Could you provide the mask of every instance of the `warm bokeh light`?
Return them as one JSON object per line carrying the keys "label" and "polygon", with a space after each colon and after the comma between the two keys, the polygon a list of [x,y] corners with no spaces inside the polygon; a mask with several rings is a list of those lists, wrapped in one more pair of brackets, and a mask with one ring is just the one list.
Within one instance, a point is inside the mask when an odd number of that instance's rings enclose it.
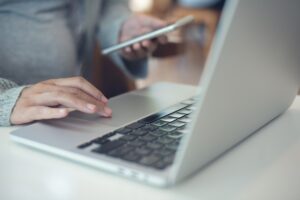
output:
{"label": "warm bokeh light", "polygon": [[153,6],[154,0],[130,0],[129,5],[130,9],[135,12],[146,12],[150,10]]}

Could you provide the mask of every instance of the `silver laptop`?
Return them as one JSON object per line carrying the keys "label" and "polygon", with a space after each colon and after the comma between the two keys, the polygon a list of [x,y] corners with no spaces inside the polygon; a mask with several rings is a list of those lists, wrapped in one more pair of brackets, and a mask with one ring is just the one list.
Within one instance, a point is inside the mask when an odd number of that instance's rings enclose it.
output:
{"label": "silver laptop", "polygon": [[229,0],[226,4],[205,70],[198,87],[167,83],[159,83],[145,89],[124,94],[110,100],[110,105],[114,113],[112,119],[104,119],[97,116],[75,113],[63,120],[52,120],[33,124],[19,129],[11,133],[11,138],[15,141],[32,147],[122,176],[145,183],[161,187],[172,185],[188,177],[257,130],[265,125],[285,111],[293,101],[299,88],[300,70],[300,30],[299,26],[300,14],[299,10],[300,0]]}

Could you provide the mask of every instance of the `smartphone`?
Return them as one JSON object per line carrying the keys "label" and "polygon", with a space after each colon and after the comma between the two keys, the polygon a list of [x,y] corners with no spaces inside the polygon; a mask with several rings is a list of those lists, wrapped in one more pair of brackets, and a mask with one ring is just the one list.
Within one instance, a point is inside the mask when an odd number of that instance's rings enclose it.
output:
{"label": "smartphone", "polygon": [[192,16],[187,16],[180,19],[174,23],[165,27],[158,29],[152,32],[147,33],[143,35],[139,36],[136,37],[118,44],[104,49],[103,48],[102,53],[103,55],[107,55],[118,50],[125,48],[139,42],[152,39],[157,38],[157,37],[175,30],[190,23],[194,21],[194,17]]}

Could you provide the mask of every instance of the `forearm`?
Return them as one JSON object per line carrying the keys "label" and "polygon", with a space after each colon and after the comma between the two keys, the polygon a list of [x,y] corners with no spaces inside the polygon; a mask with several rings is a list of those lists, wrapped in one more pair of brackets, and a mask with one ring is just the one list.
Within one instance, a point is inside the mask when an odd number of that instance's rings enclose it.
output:
{"label": "forearm", "polygon": [[19,86],[15,83],[6,79],[0,78],[0,126],[9,126],[11,125],[10,120],[10,116],[15,105],[24,87],[25,86]]}
{"label": "forearm", "polygon": [[[98,38],[102,48],[105,48],[117,44],[119,39],[120,30],[124,22],[131,14],[130,10],[128,8],[128,0],[110,0],[105,2],[103,6],[101,18],[99,23],[100,29],[98,33]],[[119,52],[115,52],[111,54],[110,53],[110,57],[126,75],[132,78],[144,78],[147,74],[147,58],[134,61],[128,61],[123,58]]]}

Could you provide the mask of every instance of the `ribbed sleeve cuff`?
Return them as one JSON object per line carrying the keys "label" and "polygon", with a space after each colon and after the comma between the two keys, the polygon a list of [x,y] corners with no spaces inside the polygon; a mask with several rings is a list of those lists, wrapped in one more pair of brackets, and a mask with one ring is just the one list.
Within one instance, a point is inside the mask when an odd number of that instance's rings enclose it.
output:
{"label": "ribbed sleeve cuff", "polygon": [[21,87],[17,87],[6,90],[4,92],[0,93],[0,126],[9,126],[11,125],[10,118],[11,114],[16,103],[22,91],[26,86],[19,86]]}

